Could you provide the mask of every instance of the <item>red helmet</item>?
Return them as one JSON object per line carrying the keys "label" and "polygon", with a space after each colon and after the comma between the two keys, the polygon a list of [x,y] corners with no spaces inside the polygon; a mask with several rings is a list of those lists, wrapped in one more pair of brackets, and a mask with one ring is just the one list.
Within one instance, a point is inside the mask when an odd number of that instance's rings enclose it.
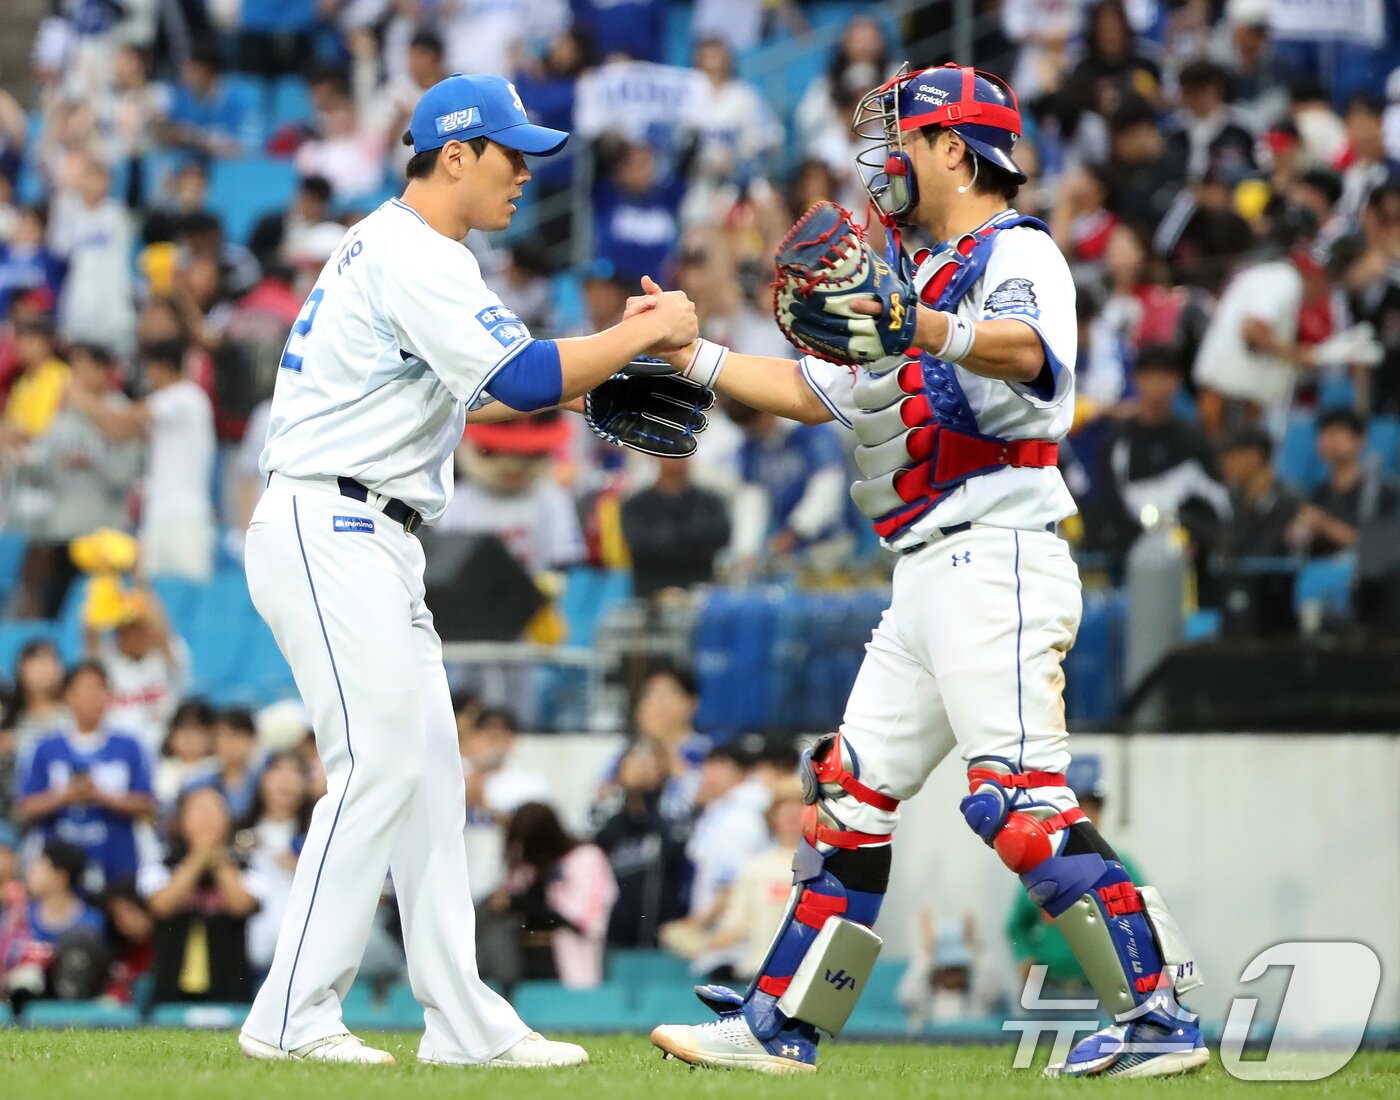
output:
{"label": "red helmet", "polygon": [[854,133],[877,143],[857,156],[868,192],[880,213],[891,218],[910,211],[918,202],[909,157],[904,151],[903,133],[932,125],[953,130],[977,155],[1024,182],[1026,178],[1011,156],[1022,131],[1018,101],[1012,88],[997,76],[952,63],[911,73],[907,63],[889,81],[867,94],[859,104],[853,124]]}

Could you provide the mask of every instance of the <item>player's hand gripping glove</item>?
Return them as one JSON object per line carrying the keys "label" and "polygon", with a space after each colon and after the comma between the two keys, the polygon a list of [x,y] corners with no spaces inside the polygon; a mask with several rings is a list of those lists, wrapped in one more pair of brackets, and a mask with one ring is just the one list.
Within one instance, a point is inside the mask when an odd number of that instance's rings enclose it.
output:
{"label": "player's hand gripping glove", "polygon": [[[776,275],[773,309],[779,327],[794,346],[821,359],[844,364],[869,363],[904,352],[914,341],[917,316],[917,296],[911,283],[871,248],[849,211],[831,201],[819,201],[807,210],[790,230],[775,253]],[[851,307],[860,301],[877,301],[882,307],[877,317],[858,312]]]}
{"label": "player's hand gripping glove", "polygon": [[640,358],[632,361],[624,371],[615,374],[586,395],[584,403],[585,420],[596,435],[614,445],[624,446],[661,458],[689,457],[697,448],[696,435],[704,430],[708,423],[705,411],[713,405],[715,396],[713,391],[683,377],[662,360]]}

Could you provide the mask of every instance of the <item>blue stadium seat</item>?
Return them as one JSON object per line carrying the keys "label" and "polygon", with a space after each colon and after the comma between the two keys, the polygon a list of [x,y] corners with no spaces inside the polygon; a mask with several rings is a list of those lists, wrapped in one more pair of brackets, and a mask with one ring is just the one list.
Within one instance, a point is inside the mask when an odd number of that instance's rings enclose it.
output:
{"label": "blue stadium seat", "polygon": [[18,583],[27,548],[27,538],[17,533],[0,531],[0,607],[6,602]]}
{"label": "blue stadium seat", "polygon": [[512,1002],[520,1014],[532,1027],[543,1030],[574,1030],[595,1031],[626,1030],[643,1026],[645,1017],[631,1007],[626,989],[619,983],[607,982],[593,989],[571,989],[555,982],[524,982],[513,990]]}
{"label": "blue stadium seat", "polygon": [[269,120],[269,129],[275,129],[285,125],[308,124],[314,121],[315,111],[306,82],[299,77],[289,76],[278,80],[273,90],[271,118]]}
{"label": "blue stadium seat", "polygon": [[245,1004],[202,1003],[198,1004],[163,1004],[155,1006],[147,1020],[149,1025],[162,1028],[208,1030],[226,1030],[239,1026],[248,1014],[249,1006]]}
{"label": "blue stadium seat", "polygon": [[1113,590],[1088,590],[1083,595],[1083,615],[1076,643],[1064,661],[1066,715],[1071,722],[1103,723],[1111,720],[1116,713],[1122,696],[1122,631],[1127,609],[1127,593]]}
{"label": "blue stadium seat", "polygon": [[113,1004],[95,1001],[35,1001],[26,1006],[22,1019],[25,1026],[48,1028],[87,1028],[120,1029],[139,1027],[141,1023],[140,1013],[134,1006]]}
{"label": "blue stadium seat", "polygon": [[1220,634],[1222,623],[1222,615],[1219,609],[1211,608],[1200,608],[1190,614],[1185,622],[1184,639],[1188,644],[1212,639]]}
{"label": "blue stadium seat", "polygon": [[692,986],[663,985],[643,987],[636,1005],[639,1016],[653,1026],[659,1022],[686,1024],[702,1023],[714,1018],[714,1013],[699,1001],[694,994]]}
{"label": "blue stadium seat", "polygon": [[1352,586],[1355,569],[1355,557],[1351,554],[1342,554],[1336,556],[1308,562],[1298,571],[1294,586],[1294,608],[1301,610],[1306,604],[1317,603],[1327,611],[1344,614],[1350,611]]}
{"label": "blue stadium seat", "polygon": [[285,208],[294,195],[298,180],[297,172],[292,162],[261,156],[250,156],[239,159],[221,159],[213,163],[210,180],[209,205],[222,218],[226,239],[245,244],[257,219],[270,212]]}
{"label": "blue stadium seat", "polygon": [[609,952],[607,960],[608,981],[631,989],[636,993],[649,986],[665,986],[689,989],[695,982],[687,960],[660,950],[634,949],[616,949]]}
{"label": "blue stadium seat", "polygon": [[1319,412],[1340,408],[1352,409],[1355,405],[1355,389],[1351,376],[1344,374],[1327,374],[1320,378],[1318,383],[1317,400]]}
{"label": "blue stadium seat", "polygon": [[350,988],[342,1004],[342,1015],[346,1026],[352,1029],[393,1030],[420,1030],[423,1025],[423,1012],[407,983],[396,983],[389,988],[382,1002],[374,1002],[370,987],[361,981]]}
{"label": "blue stadium seat", "polygon": [[1314,415],[1308,412],[1297,412],[1291,415],[1275,457],[1275,463],[1280,479],[1302,492],[1309,492],[1321,484],[1325,476],[1325,471],[1316,453],[1316,423]]}
{"label": "blue stadium seat", "polygon": [[607,570],[578,565],[568,571],[566,584],[560,600],[559,610],[568,625],[567,643],[572,646],[592,646],[598,624],[611,608],[631,596],[631,573],[627,570]]}

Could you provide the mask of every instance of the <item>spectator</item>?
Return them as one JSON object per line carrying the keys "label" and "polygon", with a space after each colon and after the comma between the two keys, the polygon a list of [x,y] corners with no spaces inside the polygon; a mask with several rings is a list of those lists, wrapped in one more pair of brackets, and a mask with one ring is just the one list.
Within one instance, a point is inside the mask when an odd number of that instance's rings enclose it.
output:
{"label": "spectator", "polygon": [[830,425],[795,424],[725,399],[721,406],[746,436],[740,452],[740,466],[746,490],[734,504],[732,545],[737,568],[748,574],[773,557],[785,557],[806,552],[841,536],[848,484],[840,442]]}
{"label": "spectator", "polygon": [[16,298],[29,291],[45,290],[56,299],[60,293],[65,270],[63,262],[51,251],[46,242],[47,222],[44,210],[36,206],[24,206],[16,212],[14,226],[7,240],[0,240],[0,317],[8,316]]}
{"label": "spectator", "polygon": [[295,869],[315,803],[311,793],[306,765],[294,752],[285,752],[270,758],[259,776],[257,793],[234,840],[246,854],[249,870],[262,883],[261,906],[248,923],[248,957],[255,974],[265,974],[270,967],[278,933],[291,889]]}
{"label": "spectator", "polygon": [[190,677],[191,659],[188,644],[170,626],[162,604],[153,590],[145,589],[126,593],[120,601],[112,635],[102,634],[90,620],[91,609],[85,613],[85,650],[88,658],[100,662],[112,682],[111,717],[114,724],[140,738],[149,759],[154,759]]}
{"label": "spectator", "polygon": [[518,959],[497,958],[499,978],[509,987],[515,980],[551,979],[571,988],[593,988],[602,982],[605,935],[618,890],[606,858],[596,845],[579,842],[564,829],[553,810],[546,804],[534,802],[522,805],[513,813],[506,835],[506,885],[491,899],[495,911],[508,913],[506,927],[523,931],[525,937],[510,936],[502,946],[515,948]]}
{"label": "spectator", "polygon": [[[761,172],[764,158],[779,145],[784,132],[756,87],[736,76],[732,50],[722,38],[702,38],[695,50],[695,67],[706,75],[710,86],[710,97],[698,106],[691,124],[700,142],[695,167],[699,179],[708,183],[707,193],[713,196],[714,188],[726,183],[745,183]],[[706,225],[712,220],[712,212],[706,208],[701,214]]]}
{"label": "spectator", "polygon": [[111,181],[109,167],[95,156],[79,156],[66,164],[55,189],[49,216],[49,247],[68,265],[58,304],[58,328],[65,339],[99,344],[122,356],[132,351],[134,326],[133,289],[130,260],[134,243],[130,215],[118,200],[109,196]]}
{"label": "spectator", "polygon": [[1293,491],[1279,482],[1272,464],[1273,448],[1268,434],[1257,428],[1242,428],[1227,437],[1221,447],[1220,461],[1225,483],[1230,490],[1231,516],[1221,532],[1219,551],[1226,562],[1249,557],[1277,557],[1290,554],[1287,532],[1302,503]]}
{"label": "spectator", "polygon": [[[570,5],[574,29],[588,35],[597,45],[604,60],[620,55],[636,61],[663,62],[666,39],[666,16],[671,4],[670,0],[571,0]],[[694,27],[691,33],[697,36],[702,32]]]}
{"label": "spectator", "polygon": [[1249,114],[1256,126],[1276,122],[1287,113],[1289,72],[1273,48],[1269,28],[1270,0],[1228,0],[1225,6],[1225,20],[1212,51],[1213,57],[1229,71],[1233,101]]}
{"label": "spectator", "polygon": [[70,372],[68,364],[58,355],[51,321],[44,317],[28,317],[16,322],[16,351],[21,373],[12,385],[3,416],[3,437],[8,449],[16,450],[45,433],[57,415],[67,389]]}
{"label": "spectator", "polygon": [[143,347],[141,359],[151,391],[146,398],[119,409],[82,394],[74,394],[74,404],[92,420],[108,439],[119,442],[145,437],[149,446],[140,535],[143,565],[147,576],[173,576],[203,583],[212,574],[215,531],[210,489],[215,452],[213,410],[206,392],[184,375],[182,364],[185,349],[179,343],[167,342]]}
{"label": "spectator", "polygon": [[722,746],[711,749],[702,766],[697,805],[700,810],[686,852],[695,870],[688,916],[660,929],[660,943],[691,961],[693,972],[718,982],[730,978],[745,955],[742,949],[734,946],[712,948],[708,945],[743,865],[768,844],[768,829],[763,817],[772,799],[766,787],[750,771],[747,760],[734,748]]}
{"label": "spectator", "polygon": [[618,896],[609,925],[607,940],[610,945],[629,948],[655,947],[659,927],[686,915],[685,898],[690,869],[684,852],[689,825],[688,819],[668,818],[661,809],[666,766],[653,744],[639,740],[622,755],[616,769],[617,810],[604,820],[595,835],[595,843],[606,852],[618,887]]}
{"label": "spectator", "polygon": [[1395,485],[1384,480],[1376,463],[1363,454],[1367,427],[1353,411],[1339,408],[1323,413],[1317,423],[1317,453],[1327,472],[1327,478],[1297,512],[1288,530],[1289,544],[1313,557],[1327,556],[1356,548],[1359,538],[1359,529],[1368,522],[1394,516],[1400,503],[1400,495]]}
{"label": "spectator", "polygon": [[201,699],[189,699],[180,704],[170,719],[169,730],[161,747],[153,777],[153,792],[163,813],[172,811],[182,790],[200,780],[211,779],[217,764],[213,756],[213,730],[215,715],[214,709]]}
{"label": "spectator", "polygon": [[635,285],[643,274],[668,273],[679,231],[678,214],[686,182],[673,175],[663,175],[658,168],[656,155],[651,146],[640,142],[623,143],[612,161],[601,164],[593,196],[595,256],[610,262],[625,284]]}
{"label": "spectator", "polygon": [[773,791],[773,800],[765,815],[770,841],[769,845],[744,862],[727,897],[713,932],[703,946],[707,952],[743,949],[733,969],[740,979],[751,980],[761,969],[771,943],[771,931],[783,918],[792,893],[793,855],[802,836],[803,797],[800,782],[790,774],[781,786]]}
{"label": "spectator", "polygon": [[847,94],[846,89],[860,86],[866,91],[876,87],[891,75],[893,67],[882,24],[869,14],[861,13],[850,17],[824,72],[810,83],[796,109],[795,116],[799,145],[810,149],[828,125],[838,100]]}
{"label": "spectator", "polygon": [[258,758],[256,725],[252,713],[243,708],[230,708],[217,712],[213,727],[214,769],[208,777],[196,777],[192,785],[211,787],[218,791],[231,817],[240,822],[251,812],[259,790],[261,763]]}
{"label": "spectator", "polygon": [[985,1004],[986,998],[976,996],[982,948],[973,911],[965,911],[961,917],[937,917],[932,906],[923,906],[920,912],[918,948],[896,991],[896,998],[905,1013],[907,1031],[911,1035],[919,1034],[930,1021],[953,1021],[984,1015],[990,1006]]}
{"label": "spectator", "polygon": [[97,900],[106,919],[108,944],[112,961],[103,998],[121,1004],[131,1004],[137,999],[138,983],[150,970],[154,962],[154,922],[133,880],[109,886]]}
{"label": "spectator", "polygon": [[1156,253],[1170,261],[1176,282],[1216,292],[1240,257],[1254,245],[1254,236],[1249,224],[1234,210],[1232,190],[1213,165],[1188,188],[1182,190],[1157,227],[1153,241]]}
{"label": "spectator", "polygon": [[24,577],[31,608],[44,618],[57,617],[76,571],[67,550],[72,540],[97,528],[124,529],[128,524],[128,496],[140,472],[141,452],[135,441],[115,442],[103,436],[72,395],[81,391],[85,398],[120,411],[129,403],[113,386],[114,360],[107,348],[80,343],[70,346],[69,398],[42,435],[32,441],[25,456],[28,478],[45,500],[45,509],[31,524],[31,543]]}
{"label": "spectator", "polygon": [[240,70],[268,78],[305,72],[314,53],[313,33],[318,15],[318,6],[315,0],[241,0],[239,11],[238,57]]}
{"label": "spectator", "polygon": [[459,743],[461,748],[466,790],[466,837],[474,897],[485,898],[502,884],[504,873],[505,826],[513,813],[527,802],[546,802],[552,794],[546,776],[512,762],[518,731],[516,716],[505,708],[485,708],[474,717],[459,711]]}
{"label": "spectator", "polygon": [[68,725],[69,716],[63,701],[64,668],[55,643],[47,638],[36,638],[26,642],[20,650],[16,663],[12,690],[5,702],[4,716],[0,726],[13,731],[19,757],[26,755],[40,737]]}
{"label": "spectator", "polygon": [[44,837],[74,843],[87,854],[87,874],[82,886],[95,893],[108,884],[131,879],[138,869],[134,822],[154,811],[149,762],[140,742],[110,725],[108,715],[110,695],[107,675],[100,664],[86,660],[68,671],[63,696],[71,717],[68,728],[41,738],[27,757],[18,790],[17,816]]}
{"label": "spectator", "polygon": [[[1073,77],[1094,88],[1095,108],[1103,115],[1111,113],[1125,94],[1137,94],[1154,103],[1160,95],[1160,70],[1154,62],[1137,51],[1135,34],[1122,0],[1100,0],[1088,14],[1088,24],[1084,44],[1085,54],[1073,71]],[[1023,99],[1027,93],[1019,92]]]}
{"label": "spectator", "polygon": [[1140,95],[1125,95],[1110,117],[1110,160],[1108,171],[1115,184],[1108,208],[1121,220],[1147,234],[1153,232],[1184,183],[1186,165],[1179,157],[1169,155],[1151,104]]}
{"label": "spectator", "polygon": [[1360,321],[1370,323],[1384,343],[1384,357],[1370,381],[1369,406],[1375,414],[1400,415],[1400,181],[1378,186],[1372,191],[1362,218],[1364,249],[1346,273],[1345,284],[1350,294],[1351,312]]}
{"label": "spectator", "polygon": [[[137,161],[154,150],[157,130],[164,113],[163,92],[152,84],[149,78],[151,59],[147,51],[138,45],[126,44],[115,50],[111,95],[98,104],[99,125],[103,132],[104,151],[110,164],[126,164],[134,177],[139,178],[141,168]],[[136,189],[132,182],[128,184],[128,194]]]}
{"label": "spectator", "polygon": [[1003,34],[1015,48],[1015,63],[1008,76],[1023,101],[1029,103],[1058,88],[1067,64],[1067,44],[1080,34],[1085,5],[1077,0],[1008,0],[1000,6],[1000,26]]}
{"label": "spectator", "polygon": [[1142,350],[1134,372],[1137,394],[1126,415],[1110,429],[1100,449],[1100,471],[1094,483],[1102,495],[1093,507],[1086,507],[1086,528],[1093,544],[1125,556],[1145,524],[1181,522],[1190,535],[1195,548],[1208,553],[1230,508],[1227,490],[1220,482],[1213,453],[1200,427],[1181,418],[1175,408],[1181,385],[1180,365],[1170,349],[1154,347]]}
{"label": "spectator", "polygon": [[554,410],[511,422],[470,426],[457,457],[466,476],[436,527],[439,532],[491,534],[499,538],[528,574],[534,575],[578,563],[585,554],[576,512],[568,492],[551,475],[551,457],[564,448],[571,428]]}
{"label": "spectator", "polygon": [[1385,183],[1400,181],[1400,164],[1388,156],[1385,149],[1382,122],[1386,103],[1373,93],[1358,93],[1351,98],[1347,105],[1345,124],[1348,145],[1337,166],[1342,169],[1342,194],[1337,206],[1337,214],[1349,223],[1358,222],[1371,192]]}
{"label": "spectator", "polygon": [[322,174],[314,173],[302,177],[289,209],[267,214],[256,223],[249,237],[249,247],[264,271],[279,267],[289,267],[304,248],[306,235],[327,221],[332,202],[333,189],[329,180]]}
{"label": "spectator", "polygon": [[1185,66],[1179,76],[1183,106],[1174,119],[1177,129],[1168,140],[1168,153],[1185,167],[1188,179],[1198,181],[1210,174],[1229,188],[1260,169],[1256,156],[1256,137],[1249,120],[1226,104],[1230,76],[1223,68],[1208,59],[1198,59]]}
{"label": "spectator", "polygon": [[78,894],[78,885],[83,878],[85,858],[84,850],[72,844],[50,839],[30,865],[26,876],[27,898],[24,893],[10,899],[0,916],[0,977],[12,1005],[21,1008],[31,998],[85,999],[97,996],[105,983],[106,950],[103,944],[104,923],[101,914],[86,904]]}
{"label": "spectator", "polygon": [[413,108],[426,90],[450,74],[444,64],[444,42],[433,28],[424,26],[414,32],[403,54],[406,64],[405,71],[386,75],[381,72],[379,44],[368,27],[350,33],[348,44],[352,58],[351,81],[356,115],[370,128],[378,132],[388,156],[389,167],[396,176],[407,164],[412,151],[400,145],[400,136],[408,126]]}
{"label": "spectator", "polygon": [[319,136],[302,144],[295,157],[296,166],[303,175],[322,174],[328,179],[336,195],[345,203],[365,202],[378,196],[384,181],[385,136],[356,116],[353,102],[348,95],[336,94],[327,99],[319,114]]}
{"label": "spectator", "polygon": [[633,567],[633,594],[641,599],[670,588],[686,588],[713,581],[716,555],[729,541],[730,529],[726,506],[719,495],[694,485],[691,479],[691,462],[687,459],[659,460],[654,484],[628,498],[622,506],[622,523]]}
{"label": "spectator", "polygon": [[228,808],[219,791],[210,786],[188,790],[180,799],[172,826],[168,853],[162,862],[143,866],[139,884],[155,922],[155,953],[153,1003],[192,1001],[250,1003],[254,992],[247,951],[247,923],[260,906],[261,883],[247,871],[232,844],[232,826]]}
{"label": "spectator", "polygon": [[22,888],[20,880],[20,861],[19,857],[20,835],[7,814],[0,814],[0,904],[15,892],[14,887]]}
{"label": "spectator", "polygon": [[251,128],[257,123],[253,108],[236,89],[223,79],[224,66],[219,50],[211,44],[197,44],[181,66],[179,83],[173,88],[165,118],[156,126],[157,136],[164,146],[213,157],[240,157],[252,142]]}

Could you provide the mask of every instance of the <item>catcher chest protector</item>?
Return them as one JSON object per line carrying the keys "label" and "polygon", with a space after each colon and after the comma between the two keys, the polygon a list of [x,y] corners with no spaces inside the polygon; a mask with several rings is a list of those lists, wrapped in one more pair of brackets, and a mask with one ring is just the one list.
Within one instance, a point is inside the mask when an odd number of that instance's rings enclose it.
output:
{"label": "catcher chest protector", "polygon": [[[859,410],[852,424],[859,441],[854,457],[863,477],[852,486],[851,496],[882,539],[895,540],[935,508],[940,498],[966,481],[1008,467],[1043,467],[1057,464],[1058,444],[1037,440],[1005,440],[979,433],[953,365],[912,349],[904,361],[893,359],[858,372],[853,401]],[[931,254],[917,257],[916,283],[923,303],[937,310],[953,312],[984,273],[997,232],[1021,225],[1049,232],[1040,220],[1009,209],[981,228]]]}

